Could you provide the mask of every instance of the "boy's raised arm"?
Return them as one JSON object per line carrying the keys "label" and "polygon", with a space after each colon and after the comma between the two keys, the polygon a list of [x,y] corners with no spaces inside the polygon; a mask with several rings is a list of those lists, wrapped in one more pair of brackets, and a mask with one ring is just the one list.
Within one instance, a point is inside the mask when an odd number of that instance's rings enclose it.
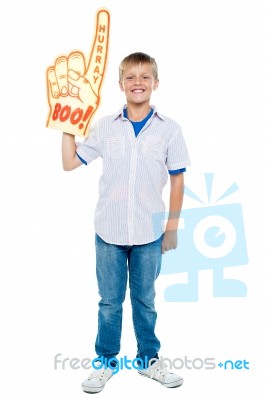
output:
{"label": "boy's raised arm", "polygon": [[62,159],[63,169],[66,171],[70,171],[82,165],[82,163],[76,155],[76,147],[75,136],[64,132],[62,138]]}

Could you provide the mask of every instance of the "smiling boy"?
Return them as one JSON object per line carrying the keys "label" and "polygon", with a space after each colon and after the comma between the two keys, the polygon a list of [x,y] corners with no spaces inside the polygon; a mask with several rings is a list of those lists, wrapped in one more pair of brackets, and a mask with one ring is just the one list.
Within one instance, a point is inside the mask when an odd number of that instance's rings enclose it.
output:
{"label": "smiling boy", "polygon": [[[100,297],[98,317],[98,330],[95,346],[96,354],[108,361],[116,357],[119,352],[122,327],[122,307],[126,292],[127,279],[129,283],[134,330],[137,342],[137,356],[138,360],[155,361],[138,372],[142,375],[154,379],[167,387],[177,387],[183,384],[183,379],[167,370],[158,359],[160,342],[154,333],[157,315],[154,305],[155,294],[154,283],[160,272],[163,252],[177,248],[177,235],[178,221],[183,199],[183,173],[190,164],[189,157],[180,126],[173,120],[160,114],[155,107],[150,105],[151,93],[158,88],[158,69],[155,59],[146,54],[138,52],[129,55],[121,62],[119,70],[119,88],[125,93],[126,103],[117,114],[105,117],[95,123],[88,137],[84,142],[77,144],[73,135],[63,133],[62,150],[63,168],[68,171],[101,157],[103,162],[103,171],[99,184],[99,198],[96,208],[94,221],[96,253],[96,272]],[[85,392],[94,393],[101,391],[112,374],[112,368],[98,368],[82,383],[82,388]],[[155,214],[164,212],[165,208],[162,196],[162,191],[168,180],[169,173],[171,186],[169,206],[169,217],[165,228],[161,225],[155,230],[153,224]]]}

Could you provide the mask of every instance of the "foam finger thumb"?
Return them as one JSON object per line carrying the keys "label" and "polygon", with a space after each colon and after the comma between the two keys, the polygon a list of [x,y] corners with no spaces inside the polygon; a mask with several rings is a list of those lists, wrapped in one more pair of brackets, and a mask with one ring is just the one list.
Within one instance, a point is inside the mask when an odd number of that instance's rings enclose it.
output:
{"label": "foam finger thumb", "polygon": [[88,83],[87,79],[82,76],[81,76],[76,72],[72,70],[69,70],[68,73],[68,79],[69,83],[70,83],[74,86],[79,87],[77,88],[82,89],[84,86],[85,85],[89,84]]}

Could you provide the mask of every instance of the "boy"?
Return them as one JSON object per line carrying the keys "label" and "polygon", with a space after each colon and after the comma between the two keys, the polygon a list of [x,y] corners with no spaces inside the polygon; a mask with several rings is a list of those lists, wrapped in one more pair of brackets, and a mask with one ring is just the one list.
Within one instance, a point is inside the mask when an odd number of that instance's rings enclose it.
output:
{"label": "boy", "polygon": [[[122,322],[122,306],[125,296],[128,276],[134,329],[137,342],[137,358],[146,362],[145,367],[138,372],[146,377],[154,379],[167,387],[179,387],[183,382],[182,378],[168,371],[159,361],[158,352],[161,344],[155,334],[156,312],[154,306],[155,291],[154,284],[160,272],[162,254],[166,251],[176,248],[178,220],[183,198],[183,173],[190,163],[186,146],[179,125],[174,121],[158,113],[155,107],[150,105],[151,92],[157,89],[159,83],[157,66],[155,59],[144,53],[132,53],[120,63],[119,84],[126,97],[126,105],[115,115],[104,117],[94,124],[89,136],[84,142],[76,145],[74,136],[64,133],[62,144],[63,168],[68,171],[90,162],[100,156],[103,161],[103,172],[99,184],[99,198],[95,213],[96,272],[100,297],[98,317],[98,331],[95,347],[98,356],[110,361],[119,354]],[[100,366],[82,384],[82,388],[85,392],[94,393],[101,391],[112,374],[112,368],[106,368]],[[162,190],[168,180],[168,171],[170,175],[171,184],[169,216],[166,228],[158,227],[156,234],[153,225],[153,214],[165,212],[162,197]]]}

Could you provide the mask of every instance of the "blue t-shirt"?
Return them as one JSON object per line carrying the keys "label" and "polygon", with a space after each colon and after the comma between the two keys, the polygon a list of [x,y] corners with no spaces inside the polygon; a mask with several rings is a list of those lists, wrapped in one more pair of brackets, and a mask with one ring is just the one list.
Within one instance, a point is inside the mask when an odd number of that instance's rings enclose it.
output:
{"label": "blue t-shirt", "polygon": [[132,123],[136,137],[145,125],[148,120],[149,120],[153,113],[153,109],[151,109],[151,110],[147,116],[141,121],[138,121],[136,122],[129,119],[127,113],[127,108],[124,108],[123,112],[123,116],[128,119]]}

